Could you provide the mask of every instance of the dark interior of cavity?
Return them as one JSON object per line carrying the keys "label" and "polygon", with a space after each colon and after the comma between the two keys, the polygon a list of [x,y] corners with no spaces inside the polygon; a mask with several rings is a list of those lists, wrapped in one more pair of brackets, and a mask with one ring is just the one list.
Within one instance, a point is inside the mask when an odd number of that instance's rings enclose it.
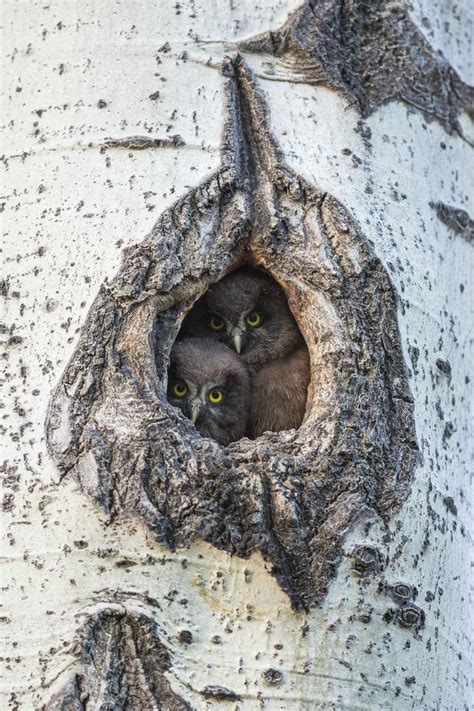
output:
{"label": "dark interior of cavity", "polygon": [[285,293],[270,275],[263,271],[248,267],[241,267],[225,276],[220,282],[210,286],[206,293],[196,302],[184,320],[171,353],[168,381],[168,401],[187,416],[203,436],[212,438],[224,445],[246,436],[253,439],[267,431],[278,431],[299,427],[304,417],[309,379],[309,354],[301,333],[289,307]]}

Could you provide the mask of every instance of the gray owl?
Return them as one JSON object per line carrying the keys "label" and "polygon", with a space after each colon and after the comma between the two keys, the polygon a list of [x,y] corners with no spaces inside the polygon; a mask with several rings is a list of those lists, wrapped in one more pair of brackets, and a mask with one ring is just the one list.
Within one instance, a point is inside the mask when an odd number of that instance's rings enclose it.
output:
{"label": "gray owl", "polygon": [[252,396],[249,429],[249,436],[256,437],[266,431],[278,431],[300,426],[304,416],[309,378],[309,355],[301,333],[289,308],[285,293],[275,281],[263,272],[246,268],[242,268],[229,274],[208,290],[191,311],[183,323],[181,334],[188,337],[201,337],[205,335],[234,348],[247,366],[251,377]]}
{"label": "gray owl", "polygon": [[224,445],[243,437],[247,431],[250,401],[249,377],[246,368],[234,351],[223,344],[210,339],[193,338],[176,342],[171,352],[170,365],[168,376],[168,400],[174,406],[179,408],[192,422],[203,436],[212,438]]}

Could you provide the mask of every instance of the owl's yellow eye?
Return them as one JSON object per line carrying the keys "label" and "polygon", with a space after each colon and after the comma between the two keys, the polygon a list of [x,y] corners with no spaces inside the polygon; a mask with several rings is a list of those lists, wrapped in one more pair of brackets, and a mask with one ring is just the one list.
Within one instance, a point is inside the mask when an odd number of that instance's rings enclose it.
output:
{"label": "owl's yellow eye", "polygon": [[246,315],[245,320],[248,326],[253,327],[251,328],[256,328],[260,326],[262,322],[262,318],[260,314],[260,313],[253,311]]}
{"label": "owl's yellow eye", "polygon": [[174,395],[180,398],[184,397],[187,393],[188,392],[188,388],[184,382],[180,381],[179,381],[175,383],[173,387],[173,391]]}
{"label": "owl's yellow eye", "polygon": [[208,325],[212,330],[219,331],[223,329],[225,324],[224,323],[223,319],[220,318],[216,316],[213,316],[209,321]]}
{"label": "owl's yellow eye", "polygon": [[209,391],[208,396],[209,401],[214,404],[218,404],[223,401],[224,395],[223,391],[219,388],[213,388],[213,389]]}

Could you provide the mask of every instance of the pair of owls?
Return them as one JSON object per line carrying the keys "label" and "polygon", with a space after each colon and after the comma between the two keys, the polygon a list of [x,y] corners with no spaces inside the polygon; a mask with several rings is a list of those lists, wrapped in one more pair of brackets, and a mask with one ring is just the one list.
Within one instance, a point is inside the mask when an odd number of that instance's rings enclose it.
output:
{"label": "pair of owls", "polygon": [[309,377],[309,357],[305,343],[290,310],[283,290],[265,273],[247,268],[242,268],[231,273],[209,289],[193,308],[185,319],[171,354],[168,384],[168,400],[188,417],[203,436],[210,437],[225,445],[246,435],[253,439],[266,431],[278,431],[300,426],[304,415]]}

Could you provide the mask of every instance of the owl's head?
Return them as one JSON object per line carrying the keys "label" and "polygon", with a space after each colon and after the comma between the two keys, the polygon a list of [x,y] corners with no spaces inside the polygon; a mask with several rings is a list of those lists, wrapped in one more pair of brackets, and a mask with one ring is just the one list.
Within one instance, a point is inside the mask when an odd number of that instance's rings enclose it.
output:
{"label": "owl's head", "polygon": [[263,272],[247,268],[242,268],[229,274],[216,284],[212,285],[191,311],[183,323],[182,330],[183,335],[194,337],[204,335],[227,345],[235,350],[249,366],[261,365],[271,360],[285,357],[303,342],[301,334],[290,310],[285,294],[279,285],[269,276]]}
{"label": "owl's head", "polygon": [[235,353],[226,346],[211,339],[192,338],[176,342],[171,352],[167,396],[170,403],[181,410],[192,422],[203,436],[212,438],[224,445],[243,437],[246,431],[249,411],[249,377],[245,367]]}

